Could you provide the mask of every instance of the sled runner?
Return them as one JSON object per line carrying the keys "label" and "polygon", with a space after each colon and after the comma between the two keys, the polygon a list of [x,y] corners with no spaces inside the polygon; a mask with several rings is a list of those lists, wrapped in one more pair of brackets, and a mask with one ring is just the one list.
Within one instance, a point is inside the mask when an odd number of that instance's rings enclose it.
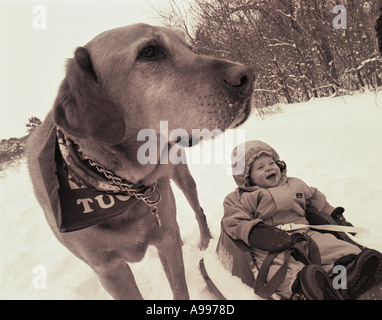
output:
{"label": "sled runner", "polygon": [[[226,288],[227,282],[221,281],[221,271],[218,276],[216,271],[218,262],[227,272],[231,274],[230,282],[241,280],[241,287],[239,290],[246,290],[246,299],[262,299],[254,293],[257,279],[258,281],[259,271],[257,268],[250,252],[250,248],[243,241],[232,239],[222,227],[219,240],[216,249],[216,254],[208,256],[200,260],[199,264],[201,272],[209,288],[218,300],[231,299],[235,299],[233,291],[237,292],[238,283],[235,284],[236,287]],[[311,227],[318,226],[329,225],[334,227],[326,229],[337,229],[341,231],[325,230],[316,230],[316,231],[332,233],[337,238],[351,243],[359,247],[361,250],[366,248],[354,241],[352,236],[345,232],[341,232],[346,225],[352,232],[358,230],[346,221],[342,214],[344,210],[337,210],[330,216],[324,215],[317,211],[307,207],[307,218]],[[361,300],[375,300],[382,299],[382,285],[380,284],[358,297]],[[274,300],[279,300],[283,298],[274,293],[269,299]],[[217,255],[217,259],[211,258]],[[241,300],[243,295],[239,295]]]}

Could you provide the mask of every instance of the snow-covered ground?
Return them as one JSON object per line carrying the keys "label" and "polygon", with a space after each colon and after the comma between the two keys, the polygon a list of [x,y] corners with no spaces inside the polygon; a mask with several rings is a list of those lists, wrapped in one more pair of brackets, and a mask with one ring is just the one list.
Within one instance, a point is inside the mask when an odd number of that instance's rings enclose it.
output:
{"label": "snow-covered ground", "polygon": [[[345,207],[347,219],[355,225],[369,228],[369,233],[357,235],[358,242],[382,251],[382,97],[370,92],[343,97],[316,99],[305,103],[279,106],[283,111],[262,119],[254,114],[237,132],[237,139],[233,139],[229,134],[222,135],[213,142],[207,142],[188,150],[190,162],[193,157],[209,151],[220,142],[224,147],[224,154],[219,154],[223,164],[217,164],[218,158],[212,160],[211,164],[188,164],[197,183],[200,200],[206,214],[214,239],[205,253],[198,250],[198,228],[193,212],[181,192],[174,186],[178,210],[178,219],[184,244],[183,252],[190,295],[191,299],[212,299],[198,268],[198,262],[205,254],[212,260],[220,230],[220,222],[222,215],[222,202],[225,196],[236,187],[229,170],[229,155],[235,143],[253,139],[263,140],[275,148],[288,166],[288,175],[301,178],[308,184],[322,190],[332,205]],[[42,211],[35,199],[25,162],[20,167],[11,169],[1,174],[0,183],[1,196],[0,253],[0,299],[110,299],[98,281],[93,271],[58,242],[45,222]],[[155,249],[151,246],[143,260],[131,265],[137,282],[145,299],[172,299],[172,294]],[[221,281],[232,284],[229,274],[217,267],[217,272],[221,274]],[[248,293],[238,288],[230,298],[245,299]]]}

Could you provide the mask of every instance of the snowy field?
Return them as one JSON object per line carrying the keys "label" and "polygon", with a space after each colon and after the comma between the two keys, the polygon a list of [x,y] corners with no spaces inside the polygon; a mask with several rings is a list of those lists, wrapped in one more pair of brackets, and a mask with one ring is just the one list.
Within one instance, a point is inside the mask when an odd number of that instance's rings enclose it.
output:
{"label": "snowy field", "polygon": [[[236,135],[247,140],[257,139],[268,143],[276,149],[288,167],[288,175],[298,177],[325,193],[331,205],[345,207],[345,217],[355,225],[369,228],[369,233],[357,235],[359,243],[382,251],[382,93],[377,97],[373,92],[342,97],[318,99],[299,104],[279,106],[282,111],[262,119],[254,114],[239,130]],[[43,213],[35,199],[25,163],[19,167],[8,170],[0,175],[1,205],[0,244],[0,299],[110,299],[89,267],[73,255],[57,241],[44,219]],[[174,187],[178,211],[178,219],[184,244],[183,252],[190,295],[191,299],[213,299],[205,284],[198,267],[199,260],[206,255],[212,260],[220,230],[220,222],[222,215],[222,201],[236,186],[228,169],[231,147],[242,140],[232,139],[229,134],[221,135],[215,142],[206,142],[189,150],[189,159],[198,154],[207,153],[219,142],[223,142],[225,155],[221,154],[222,164],[216,164],[217,160],[212,159],[212,164],[190,164],[190,169],[197,183],[200,200],[206,214],[214,239],[205,253],[198,249],[198,228],[193,212],[181,192]],[[155,249],[150,247],[143,261],[131,265],[138,284],[145,299],[172,299],[172,294]],[[237,289],[229,299],[245,299],[249,297],[244,290]],[[221,273],[221,281],[233,284],[228,273],[216,266],[216,271]]]}

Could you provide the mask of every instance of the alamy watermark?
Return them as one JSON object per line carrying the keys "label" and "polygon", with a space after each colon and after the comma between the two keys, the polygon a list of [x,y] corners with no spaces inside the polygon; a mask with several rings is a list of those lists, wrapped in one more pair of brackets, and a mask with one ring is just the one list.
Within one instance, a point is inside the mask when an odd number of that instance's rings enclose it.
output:
{"label": "alamy watermark", "polygon": [[334,276],[332,282],[333,288],[337,290],[342,289],[347,289],[347,270],[345,266],[341,265],[335,265],[333,268],[332,273],[333,271],[333,275],[336,274],[336,276]]}
{"label": "alamy watermark", "polygon": [[[218,139],[214,139],[224,132],[220,129],[211,130],[207,129],[192,129],[190,134],[187,130],[179,128],[169,131],[167,121],[160,121],[160,131],[158,135],[154,130],[148,128],[140,130],[137,136],[137,141],[145,141],[139,148],[137,154],[137,159],[139,163],[143,165],[150,164],[184,164],[188,163],[195,164],[209,164],[230,165],[237,162],[238,158],[244,155],[245,129],[229,130]],[[184,147],[190,147],[197,144],[201,141],[213,139],[210,148],[202,148],[190,151],[190,158],[187,160]],[[238,149],[244,149],[231,156],[231,151],[237,146]],[[245,166],[237,166],[239,171],[233,174],[239,174],[243,172]]]}
{"label": "alamy watermark", "polygon": [[32,10],[33,15],[32,24],[33,28],[36,30],[42,30],[47,29],[47,10],[45,6],[43,5],[35,5]]}
{"label": "alamy watermark", "polygon": [[[32,25],[35,30],[42,30],[47,29],[47,10],[46,6],[40,4],[34,6],[32,10],[33,16]],[[337,5],[332,9],[332,13],[337,14],[334,18],[332,22],[334,29],[347,29],[347,8],[343,5]]]}
{"label": "alamy watermark", "polygon": [[347,11],[345,6],[341,5],[336,5],[331,12],[338,15],[333,19],[332,24],[335,30],[336,29],[347,29]]}
{"label": "alamy watermark", "polygon": [[43,265],[37,265],[33,268],[32,272],[34,275],[32,282],[32,285],[34,289],[39,290],[43,289],[41,290],[47,289],[47,270],[45,266]]}

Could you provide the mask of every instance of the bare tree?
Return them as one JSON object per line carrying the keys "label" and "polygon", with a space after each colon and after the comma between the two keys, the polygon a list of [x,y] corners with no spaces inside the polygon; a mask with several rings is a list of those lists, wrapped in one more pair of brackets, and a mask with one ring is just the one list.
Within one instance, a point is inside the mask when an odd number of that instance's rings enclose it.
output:
{"label": "bare tree", "polygon": [[327,96],[366,88],[375,88],[381,85],[381,59],[377,52],[377,45],[374,27],[376,16],[375,5],[366,0],[342,0],[346,12],[340,12],[346,19],[346,28],[334,28],[333,21],[337,14],[332,11],[338,3],[334,0],[209,0],[169,0],[170,10],[161,12],[162,21],[169,26],[180,28],[188,35],[197,52],[245,63],[252,66],[256,74],[255,93],[259,106],[265,106],[281,102],[290,103],[307,100],[313,97]]}

